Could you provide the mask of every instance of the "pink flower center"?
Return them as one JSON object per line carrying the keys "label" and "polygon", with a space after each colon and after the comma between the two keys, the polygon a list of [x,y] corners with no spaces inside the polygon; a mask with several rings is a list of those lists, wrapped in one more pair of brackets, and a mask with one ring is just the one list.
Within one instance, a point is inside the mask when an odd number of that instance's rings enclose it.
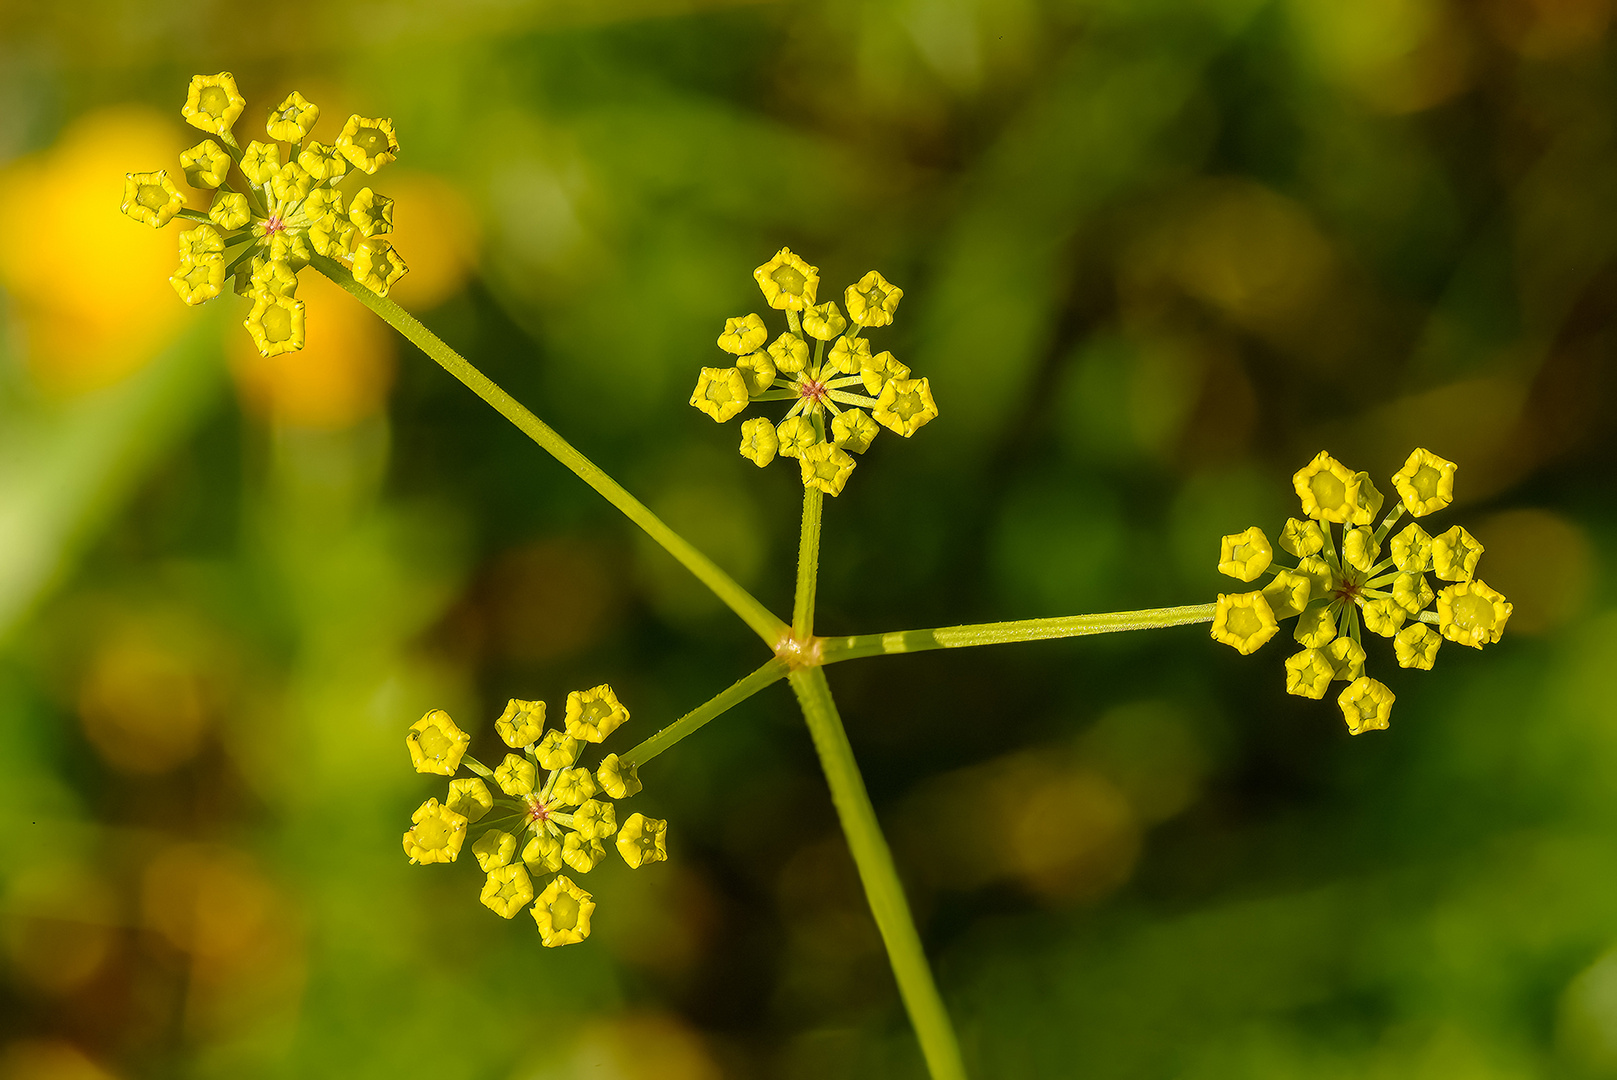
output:
{"label": "pink flower center", "polygon": [[806,378],[799,383],[797,389],[800,397],[819,404],[824,400],[828,392],[826,383]]}
{"label": "pink flower center", "polygon": [[550,816],[549,806],[535,796],[527,799],[527,816],[530,822],[537,824],[547,821]]}
{"label": "pink flower center", "polygon": [[272,236],[284,228],[285,224],[281,218],[277,215],[272,215],[265,221],[264,230],[266,236]]}

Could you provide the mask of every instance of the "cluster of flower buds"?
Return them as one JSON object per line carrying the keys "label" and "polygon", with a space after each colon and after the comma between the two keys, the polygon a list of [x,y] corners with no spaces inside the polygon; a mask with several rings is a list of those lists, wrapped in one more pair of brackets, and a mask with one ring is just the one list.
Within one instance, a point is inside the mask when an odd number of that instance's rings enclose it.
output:
{"label": "cluster of flower buds", "polygon": [[903,293],[874,270],[845,290],[846,319],[833,300],[817,304],[818,270],[784,248],[753,273],[769,306],[786,312],[790,328],[765,347],[768,331],[758,314],[728,319],[717,346],[735,357],[733,367],[704,367],[689,403],[722,424],[741,412],[753,401],[792,401],[785,419],[777,425],[762,416],[742,423],[740,453],[762,468],[779,456],[798,459],[803,484],[837,496],[856,466],[850,453],[863,454],[883,426],[907,438],[938,414],[927,378],[910,378],[910,370],[887,351],[874,354],[862,331],[890,324]]}
{"label": "cluster of flower buds", "polygon": [[[1288,519],[1279,546],[1299,560],[1294,568],[1275,564],[1269,539],[1258,526],[1223,538],[1218,570],[1247,583],[1269,574],[1273,578],[1261,591],[1219,596],[1211,636],[1249,655],[1277,633],[1277,620],[1297,617],[1294,637],[1304,648],[1286,661],[1288,693],[1321,699],[1334,679],[1349,683],[1338,699],[1351,734],[1387,728],[1394,695],[1386,685],[1363,674],[1365,657],[1359,625],[1391,640],[1400,667],[1430,670],[1443,639],[1477,648],[1499,641],[1513,606],[1474,575],[1484,548],[1458,524],[1434,538],[1415,521],[1387,539],[1404,513],[1419,519],[1451,504],[1456,464],[1417,448],[1392,480],[1400,501],[1374,526],[1384,499],[1365,472],[1353,472],[1323,451],[1292,477],[1305,517]],[[1451,583],[1435,592],[1426,573]],[[1333,525],[1342,528],[1340,544],[1333,534]]]}
{"label": "cluster of flower buds", "polygon": [[347,195],[338,185],[352,170],[369,175],[395,158],[399,150],[392,121],[352,115],[330,145],[308,138],[321,112],[294,90],[267,118],[268,141],[239,146],[232,129],[246,105],[230,72],[193,77],[182,113],[187,122],[211,135],[180,154],[180,166],[190,186],[215,192],[207,213],[190,210],[165,170],[127,174],[122,210],[136,220],[160,229],[176,217],[198,223],[179,235],[179,267],[169,280],[186,304],[200,304],[221,295],[226,278],[233,278],[235,291],[253,302],[244,325],[265,357],[304,347],[304,306],[295,296],[299,272],[315,253],[347,266],[357,281],[382,296],[407,270],[388,238],[393,226],[393,201],[365,186]]}
{"label": "cluster of flower buds", "polygon": [[[563,728],[545,731],[546,703],[512,699],[494,725],[501,739],[512,751],[492,770],[465,753],[471,740],[443,710],[432,710],[410,728],[406,741],[416,771],[453,777],[463,764],[474,776],[452,780],[444,802],[431,797],[416,810],[402,844],[412,863],[456,862],[471,825],[487,828],[470,848],[486,876],[481,903],[508,920],[528,904],[545,947],[578,943],[588,936],[595,903],[562,869],[586,875],[604,859],[609,840],[631,868],[666,859],[666,822],[634,813],[619,825],[614,801],[627,799],[642,790],[635,765],[608,753],[593,771],[578,764],[586,743],[600,743],[630,717],[609,686],[603,685],[568,695]],[[551,881],[536,894],[534,881],[547,875]]]}

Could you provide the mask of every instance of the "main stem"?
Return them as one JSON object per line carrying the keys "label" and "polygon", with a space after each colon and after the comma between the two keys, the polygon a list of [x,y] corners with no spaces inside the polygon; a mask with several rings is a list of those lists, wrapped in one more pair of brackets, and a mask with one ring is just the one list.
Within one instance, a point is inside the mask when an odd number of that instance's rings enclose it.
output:
{"label": "main stem", "polygon": [[354,280],[352,274],[337,261],[318,255],[311,260],[313,266],[366,305],[607,500],[688,569],[741,618],[773,649],[787,632],[785,624],[713,562],[662,521],[618,483],[395,302],[376,294]]}
{"label": "main stem", "polygon": [[1169,608],[979,624],[822,639],[820,645],[822,662],[826,664],[868,656],[1005,643],[1045,640],[1123,631],[1165,628],[1213,621],[1216,603]]}

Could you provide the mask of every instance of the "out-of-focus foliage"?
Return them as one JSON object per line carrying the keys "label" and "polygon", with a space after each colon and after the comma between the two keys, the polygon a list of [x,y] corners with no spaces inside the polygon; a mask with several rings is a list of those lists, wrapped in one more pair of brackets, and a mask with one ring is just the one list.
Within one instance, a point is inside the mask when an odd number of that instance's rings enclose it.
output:
{"label": "out-of-focus foliage", "polygon": [[1604,564],[1617,554],[1612,403],[1617,397],[1617,9],[1610,0],[854,0],[782,5],[660,1],[242,5],[91,2],[0,6],[0,931],[0,1080],[304,1076],[472,1078],[917,1076],[921,1067],[805,735],[786,692],[770,690],[647,766],[646,812],[680,822],[666,865],[600,870],[604,904],[589,944],[558,951],[464,899],[474,868],[408,866],[397,843],[416,800],[401,733],[429,707],[448,707],[483,746],[502,703],[612,681],[646,735],[759,663],[757,643],[668,558],[346,295],[305,278],[309,348],[266,361],[245,348],[236,297],[190,312],[167,287],[178,225],[156,234],[118,215],[124,173],[163,167],[188,140],[178,112],[189,76],[228,68],[255,103],[300,89],[333,125],[351,112],[394,116],[404,150],[385,185],[412,269],[393,294],[777,609],[788,607],[800,484],[790,472],[756,470],[685,399],[726,317],[763,310],[749,271],[786,243],[839,282],[879,268],[906,296],[884,344],[929,377],[942,413],[922,441],[878,443],[826,518],[820,630],[836,633],[1210,601],[1219,536],[1287,515],[1290,474],[1322,447],[1380,478],[1418,444],[1460,463],[1456,491],[1491,582],[1517,606],[1504,642],[1403,680],[1392,730],[1350,740],[1336,716],[1280,693],[1282,649],[1240,658],[1198,629],[851,663],[829,673],[977,1076],[1502,1078],[1617,1076],[1617,614]]}

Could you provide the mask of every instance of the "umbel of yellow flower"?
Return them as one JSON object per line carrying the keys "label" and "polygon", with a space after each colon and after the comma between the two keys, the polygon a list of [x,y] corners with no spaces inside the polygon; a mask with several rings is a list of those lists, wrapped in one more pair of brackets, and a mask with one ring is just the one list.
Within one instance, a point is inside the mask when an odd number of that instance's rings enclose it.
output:
{"label": "umbel of yellow flower", "polygon": [[[581,942],[589,933],[594,900],[561,871],[585,875],[607,857],[609,842],[631,869],[666,859],[666,822],[633,813],[619,827],[616,804],[642,791],[635,763],[608,753],[594,770],[578,764],[585,746],[605,740],[630,716],[608,684],[568,695],[563,728],[545,731],[546,703],[512,698],[494,724],[509,754],[492,770],[465,752],[471,738],[442,710],[432,710],[409,729],[405,739],[416,771],[451,776],[463,765],[474,775],[451,780],[445,802],[430,798],[413,815],[413,826],[404,836],[404,848],[413,863],[456,862],[472,823],[484,829],[470,847],[485,878],[479,898],[486,907],[508,920],[529,905],[545,947]],[[549,878],[542,890],[535,882]]]}
{"label": "umbel of yellow flower", "polygon": [[845,291],[846,318],[834,300],[818,303],[819,272],[785,247],[753,273],[769,306],[785,312],[789,328],[766,346],[768,331],[757,313],[727,319],[717,347],[730,355],[729,366],[702,367],[690,404],[723,424],[757,401],[792,401],[780,425],[758,416],[742,423],[740,453],[762,468],[778,457],[796,459],[803,485],[839,496],[857,463],[852,455],[866,452],[882,426],[907,438],[939,414],[927,378],[911,379],[910,370],[885,351],[873,355],[864,330],[889,325],[904,292],[873,270]]}
{"label": "umbel of yellow flower", "polygon": [[341,264],[364,286],[382,296],[406,273],[405,264],[391,245],[392,201],[364,186],[355,192],[348,209],[340,183],[351,168],[370,174],[397,156],[398,145],[391,120],[351,116],[329,146],[309,138],[321,111],[294,90],[268,116],[265,130],[271,141],[238,144],[233,129],[246,104],[229,72],[193,77],[182,113],[187,122],[211,135],[180,154],[180,167],[189,185],[213,193],[208,212],[190,210],[165,171],[127,174],[122,210],[136,220],[160,229],[176,217],[198,224],[180,236],[179,267],[169,280],[184,303],[198,305],[221,295],[227,277],[252,304],[243,324],[264,356],[302,349],[305,340],[303,303],[295,298],[298,272],[317,254]]}
{"label": "umbel of yellow flower", "polygon": [[[1337,699],[1351,734],[1387,728],[1394,696],[1386,685],[1365,675],[1361,628],[1392,640],[1397,663],[1404,668],[1430,670],[1443,639],[1478,648],[1499,641],[1512,609],[1504,597],[1474,576],[1484,548],[1458,524],[1434,537],[1413,520],[1394,535],[1393,530],[1403,516],[1424,517],[1452,503],[1455,464],[1418,447],[1392,479],[1399,499],[1377,523],[1384,499],[1366,473],[1352,471],[1323,451],[1292,478],[1306,518],[1290,518],[1280,534],[1279,547],[1297,560],[1295,567],[1276,563],[1267,537],[1258,526],[1223,538],[1218,569],[1247,583],[1268,576],[1271,580],[1257,591],[1219,596],[1211,636],[1247,655],[1276,635],[1280,620],[1297,618],[1293,636],[1304,648],[1286,661],[1286,692],[1315,699],[1323,698],[1333,680],[1348,683]],[[1453,583],[1436,592],[1426,576],[1430,573]]]}

